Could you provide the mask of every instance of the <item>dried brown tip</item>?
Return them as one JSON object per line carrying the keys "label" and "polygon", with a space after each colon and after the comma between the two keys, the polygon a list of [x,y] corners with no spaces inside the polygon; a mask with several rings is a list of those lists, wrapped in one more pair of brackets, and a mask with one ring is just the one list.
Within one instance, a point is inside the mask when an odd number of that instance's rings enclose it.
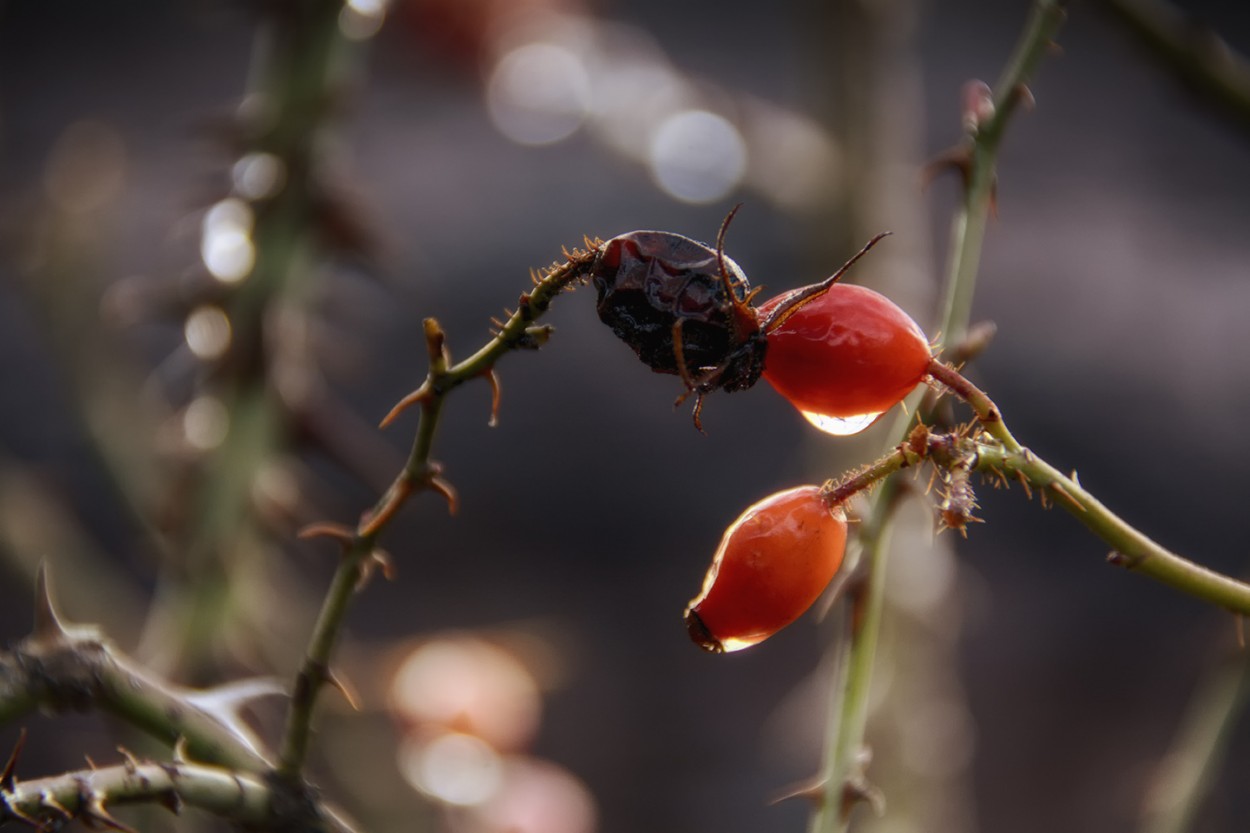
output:
{"label": "dried brown tip", "polygon": [[691,607],[685,614],[685,622],[688,633],[693,641],[702,649],[711,653],[724,653],[724,648],[720,641],[715,638],[707,628],[698,613]]}

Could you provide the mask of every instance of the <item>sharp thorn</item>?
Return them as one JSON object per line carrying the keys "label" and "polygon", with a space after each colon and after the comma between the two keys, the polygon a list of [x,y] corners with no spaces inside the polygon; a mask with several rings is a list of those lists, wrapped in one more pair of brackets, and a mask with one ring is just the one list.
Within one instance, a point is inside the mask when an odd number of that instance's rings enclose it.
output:
{"label": "sharp thorn", "polygon": [[332,670],[327,672],[325,681],[340,693],[353,711],[361,711],[360,699],[356,690],[347,680]]}
{"label": "sharp thorn", "polygon": [[800,782],[784,788],[768,800],[769,806],[796,799],[804,799],[819,805],[823,802],[823,796],[825,779],[817,777]]}
{"label": "sharp thorn", "polygon": [[52,581],[48,564],[44,560],[39,567],[36,580],[36,593],[33,634],[36,639],[52,641],[68,639],[70,635],[58,612],[53,598]]}
{"label": "sharp thorn", "polygon": [[491,405],[490,416],[488,422],[488,426],[492,428],[498,426],[501,397],[501,388],[498,375],[493,367],[484,374],[491,388]]}
{"label": "sharp thorn", "polygon": [[51,810],[58,815],[66,822],[71,821],[75,815],[57,801],[54,794],[49,791],[45,790],[40,792],[40,801],[41,805]]}
{"label": "sharp thorn", "polygon": [[89,824],[95,823],[122,833],[138,833],[133,828],[115,819],[107,810],[104,803],[103,796],[94,793],[84,805],[83,820]]}
{"label": "sharp thorn", "polygon": [[415,404],[423,402],[431,395],[428,381],[401,399],[382,420],[379,425],[380,428],[386,428],[402,413]]}
{"label": "sharp thorn", "polygon": [[119,744],[116,748],[123,758],[123,766],[127,774],[133,775],[138,770],[139,762],[135,755]]}
{"label": "sharp thorn", "polygon": [[340,542],[343,546],[348,547],[354,543],[356,532],[343,525],[331,522],[316,522],[300,529],[297,534],[297,538],[306,540],[318,537],[328,537]]}
{"label": "sharp thorn", "polygon": [[381,549],[374,549],[370,554],[368,563],[373,568],[379,570],[387,581],[393,581],[396,576],[396,570],[393,559],[387,552]]}
{"label": "sharp thorn", "polygon": [[454,488],[449,481],[435,474],[430,476],[428,480],[429,487],[444,497],[447,502],[449,514],[453,516],[457,514],[459,506],[458,496]]}

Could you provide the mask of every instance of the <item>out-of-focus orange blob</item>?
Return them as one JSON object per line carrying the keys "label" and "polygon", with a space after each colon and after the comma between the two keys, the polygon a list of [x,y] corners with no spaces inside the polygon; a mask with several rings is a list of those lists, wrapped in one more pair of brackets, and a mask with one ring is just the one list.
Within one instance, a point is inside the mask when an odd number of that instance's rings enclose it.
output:
{"label": "out-of-focus orange blob", "polygon": [[702,592],[689,605],[684,616],[691,638],[706,650],[719,653],[739,650],[761,642],[802,615],[822,593],[843,562],[847,533],[846,520],[840,508],[830,509],[817,486],[809,485],[778,492],[749,507],[726,531],[704,581]]}
{"label": "out-of-focus orange blob", "polygon": [[453,635],[432,640],[419,646],[401,662],[392,680],[390,702],[392,710],[402,722],[414,728],[455,731],[479,738],[498,751],[515,751],[525,747],[537,731],[541,714],[541,697],[537,683],[525,666],[509,652],[483,639],[467,635]]}

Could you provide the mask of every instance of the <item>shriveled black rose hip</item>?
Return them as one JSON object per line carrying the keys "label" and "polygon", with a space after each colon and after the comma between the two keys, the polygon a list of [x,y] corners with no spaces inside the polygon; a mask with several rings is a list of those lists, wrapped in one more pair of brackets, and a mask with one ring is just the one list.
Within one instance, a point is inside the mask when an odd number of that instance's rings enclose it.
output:
{"label": "shriveled black rose hip", "polygon": [[656,372],[683,376],[688,388],[698,393],[718,389],[733,391],[749,388],[757,381],[762,370],[763,340],[753,316],[745,314],[750,284],[741,269],[726,256],[723,260],[726,273],[723,277],[716,250],[679,234],[661,231],[635,231],[613,238],[604,244],[591,273],[598,295],[598,316]]}

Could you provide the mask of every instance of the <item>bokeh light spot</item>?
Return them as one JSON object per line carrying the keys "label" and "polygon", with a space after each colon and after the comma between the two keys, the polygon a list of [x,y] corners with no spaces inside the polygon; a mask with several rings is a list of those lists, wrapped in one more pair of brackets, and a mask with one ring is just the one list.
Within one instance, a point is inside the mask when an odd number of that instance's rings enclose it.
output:
{"label": "bokeh light spot", "polygon": [[525,667],[508,652],[484,640],[468,636],[453,636],[433,640],[419,647],[406,658],[396,671],[391,688],[391,706],[401,721],[420,727],[436,727],[471,733],[506,751],[523,747],[535,735],[541,716],[541,698],[536,681]]}
{"label": "bokeh light spot", "polygon": [[589,96],[589,80],[581,59],[569,49],[553,44],[540,42],[523,45],[505,54],[496,65],[487,87],[487,101],[489,112],[496,126],[505,136],[521,144],[532,145],[550,144],[566,138],[578,129],[586,115]]}
{"label": "bokeh light spot", "polygon": [[271,153],[255,152],[241,157],[232,168],[232,180],[235,192],[244,199],[253,201],[272,197],[280,191],[285,182],[285,166],[279,157]]}
{"label": "bokeh light spot", "polygon": [[449,732],[428,741],[413,737],[405,740],[398,752],[400,770],[408,782],[422,793],[436,800],[458,806],[471,806],[480,804],[493,796],[501,784],[503,772],[502,762],[498,753],[478,737]]}
{"label": "bokeh light spot", "polygon": [[213,305],[204,305],[193,310],[184,323],[184,337],[189,348],[198,358],[208,361],[221,357],[229,347],[232,334],[230,321],[222,309]]}
{"label": "bokeh light spot", "polygon": [[189,445],[200,451],[207,451],[216,448],[224,441],[229,429],[229,414],[223,403],[215,397],[208,395],[203,395],[192,401],[184,411],[182,420],[184,436]]}
{"label": "bokeh light spot", "polygon": [[672,115],[660,124],[651,140],[649,162],[654,179],[662,189],[677,199],[694,203],[714,202],[726,196],[739,184],[746,170],[747,154],[745,142],[736,127],[723,117],[704,110],[688,110]]}
{"label": "bokeh light spot", "polygon": [[497,792],[479,811],[487,830],[511,833],[591,833],[595,830],[597,811],[591,793],[580,780],[558,765],[537,759],[515,758],[506,762],[502,785]]}
{"label": "bokeh light spot", "polygon": [[235,198],[227,198],[217,203],[207,211],[202,224],[201,257],[208,271],[217,279],[226,283],[236,283],[249,275],[254,265],[255,251],[251,236],[253,220],[252,210],[245,201]]}

